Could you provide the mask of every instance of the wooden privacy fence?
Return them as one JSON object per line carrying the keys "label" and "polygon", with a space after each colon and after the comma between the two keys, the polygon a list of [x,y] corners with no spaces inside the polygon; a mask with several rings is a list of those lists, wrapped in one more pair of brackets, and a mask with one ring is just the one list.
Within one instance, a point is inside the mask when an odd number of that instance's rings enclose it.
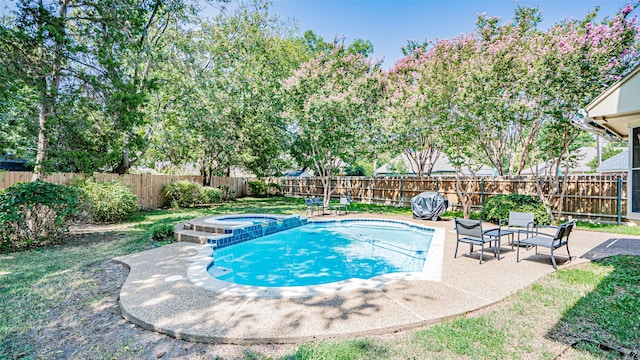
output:
{"label": "wooden privacy fence", "polygon": [[[94,173],[93,176],[97,181],[103,182],[118,179],[131,188],[133,194],[138,197],[138,202],[141,208],[148,209],[160,208],[164,205],[165,199],[162,191],[165,185],[169,183],[183,180],[201,184],[204,179],[200,176],[133,174],[126,174],[122,175],[107,173]],[[237,197],[242,197],[247,195],[247,181],[251,180],[247,178],[212,177],[212,187],[227,186],[234,190]],[[0,190],[19,182],[30,182],[34,173],[29,172],[0,172]],[[68,185],[77,177],[84,178],[89,176],[85,174],[67,173],[53,173],[43,179],[48,182]]]}
{"label": "wooden privacy fence", "polygon": [[[456,190],[456,177],[430,177],[426,178],[398,177],[373,178],[369,177],[332,177],[332,186],[335,190],[332,196],[337,197],[345,195],[355,201],[373,204],[409,206],[411,198],[424,191],[439,191],[449,202],[450,209],[462,209]],[[562,215],[582,219],[595,219],[620,221],[626,217],[627,195],[626,176],[596,176],[582,175],[566,177],[567,187],[563,202]],[[488,197],[497,194],[522,194],[538,196],[536,182],[542,185],[543,191],[549,191],[551,184],[535,177],[478,177],[465,180],[476,180],[475,189],[471,194],[471,202],[474,209],[479,209]],[[305,197],[322,196],[323,192],[321,178],[284,178],[279,180],[286,196]]]}

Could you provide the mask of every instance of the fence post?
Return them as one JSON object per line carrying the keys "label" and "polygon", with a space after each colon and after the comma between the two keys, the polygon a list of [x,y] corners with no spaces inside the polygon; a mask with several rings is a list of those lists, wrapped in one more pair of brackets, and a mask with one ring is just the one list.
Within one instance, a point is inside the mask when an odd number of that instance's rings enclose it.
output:
{"label": "fence post", "polygon": [[621,205],[622,179],[618,176],[617,183],[617,224],[620,225],[621,223],[621,210],[622,212]]}
{"label": "fence post", "polygon": [[369,204],[372,204],[373,198],[373,194],[374,190],[373,186],[374,178],[370,178],[370,184],[369,189],[370,187],[369,196]]}
{"label": "fence post", "polygon": [[484,195],[485,183],[485,179],[483,178],[481,178],[481,184],[480,195],[480,199],[481,207],[485,206],[484,205]]}
{"label": "fence post", "polygon": [[402,177],[400,177],[399,180],[399,195],[398,206],[402,204],[402,196],[403,188]]}
{"label": "fence post", "polygon": [[436,178],[436,182],[435,187],[436,192],[439,192],[439,178]]}

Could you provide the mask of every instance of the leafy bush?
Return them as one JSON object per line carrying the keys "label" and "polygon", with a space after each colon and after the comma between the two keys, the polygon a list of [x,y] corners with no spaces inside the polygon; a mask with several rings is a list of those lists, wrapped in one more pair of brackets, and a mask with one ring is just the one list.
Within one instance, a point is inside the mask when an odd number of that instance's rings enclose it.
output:
{"label": "leafy bush", "polygon": [[235,190],[232,190],[229,186],[223,185],[222,185],[218,187],[221,191],[222,195],[222,199],[223,201],[227,201],[235,198]]}
{"label": "leafy bush", "polygon": [[157,224],[151,227],[151,240],[155,242],[165,242],[173,240],[174,230],[174,226],[170,224]]}
{"label": "leafy bush", "polygon": [[538,224],[549,224],[551,220],[544,206],[541,201],[528,195],[512,194],[507,195],[503,194],[499,194],[490,197],[486,199],[482,208],[480,215],[483,220],[495,223],[498,223],[500,219],[509,219],[509,211],[534,213],[534,217]]}
{"label": "leafy bush", "polygon": [[0,249],[4,251],[26,249],[42,246],[59,242],[68,231],[69,226],[79,210],[79,195],[77,189],[68,186],[39,181],[24,183],[17,183],[0,193]]}
{"label": "leafy bush", "polygon": [[76,181],[74,185],[80,189],[81,199],[91,221],[99,223],[115,223],[123,221],[130,215],[139,209],[136,197],[128,186],[117,180],[106,182],[98,182],[91,178]]}
{"label": "leafy bush", "polygon": [[186,181],[178,181],[166,185],[164,191],[167,204],[174,208],[179,208],[192,207],[197,205],[217,203],[229,199],[224,196],[228,196],[229,192],[223,189],[208,187],[204,187],[198,184]]}
{"label": "leafy bush", "polygon": [[171,207],[176,208],[192,207],[196,205],[205,203],[206,201],[204,193],[202,190],[202,186],[188,181],[178,181],[167,184],[164,189],[166,201]]}
{"label": "leafy bush", "polygon": [[356,164],[352,164],[348,166],[347,166],[344,170],[346,176],[366,176],[366,170],[362,165]]}
{"label": "leafy bush", "polygon": [[267,195],[267,185],[264,181],[260,180],[255,180],[253,181],[249,181],[248,184],[248,189],[250,194],[257,197],[262,197]]}
{"label": "leafy bush", "polygon": [[205,187],[202,188],[203,196],[205,202],[209,204],[218,203],[222,201],[222,197],[223,195],[221,190],[217,188]]}
{"label": "leafy bush", "polygon": [[271,182],[270,182],[266,184],[267,188],[267,195],[272,196],[281,196],[283,195],[283,191],[281,185],[277,183]]}
{"label": "leafy bush", "polygon": [[248,181],[248,189],[251,195],[258,197],[273,196],[282,196],[282,188],[280,184],[273,182],[266,183],[261,180]]}

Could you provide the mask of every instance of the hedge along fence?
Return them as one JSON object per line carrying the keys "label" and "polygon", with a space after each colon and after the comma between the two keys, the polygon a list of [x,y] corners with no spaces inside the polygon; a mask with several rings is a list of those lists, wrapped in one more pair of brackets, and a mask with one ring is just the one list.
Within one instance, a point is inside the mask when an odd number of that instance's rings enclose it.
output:
{"label": "hedge along fence", "polygon": [[[140,207],[146,209],[151,209],[163,207],[165,200],[163,190],[164,186],[169,183],[183,180],[201,184],[203,180],[202,176],[155,175],[145,174],[126,174],[122,175],[106,173],[94,173],[93,176],[100,182],[104,182],[119,179],[131,188],[133,194],[137,196]],[[212,177],[212,187],[228,186],[235,191],[236,197],[242,197],[247,195],[247,183],[251,178]],[[0,171],[0,190],[19,182],[28,182],[32,180],[33,172],[10,172]],[[53,183],[69,185],[75,177],[86,178],[87,174],[67,173],[52,173],[42,180]]]}
{"label": "hedge along fence", "polygon": [[[462,209],[456,190],[456,177],[386,177],[382,178],[360,177],[336,177],[332,179],[333,197],[339,197],[345,195],[356,201],[373,204],[409,206],[411,198],[424,191],[438,191],[448,199],[450,208],[455,210]],[[566,177],[567,187],[563,202],[562,215],[580,219],[595,219],[611,221],[619,221],[626,219],[627,199],[627,176],[601,176],[581,175]],[[487,197],[497,194],[522,194],[538,196],[536,182],[541,183],[544,191],[549,191],[551,184],[537,177],[523,176],[521,177],[481,177],[473,178],[477,183],[471,197],[473,209],[479,210]],[[279,180],[285,195],[295,197],[317,197],[323,194],[321,178],[284,178]]]}

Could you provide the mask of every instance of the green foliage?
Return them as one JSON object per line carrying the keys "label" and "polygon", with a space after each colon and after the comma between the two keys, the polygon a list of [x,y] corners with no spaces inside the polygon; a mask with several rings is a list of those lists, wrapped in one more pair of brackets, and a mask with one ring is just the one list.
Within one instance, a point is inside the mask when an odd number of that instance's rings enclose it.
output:
{"label": "green foliage", "polygon": [[533,213],[537,223],[542,225],[549,224],[551,220],[541,201],[528,195],[512,194],[500,194],[489,197],[484,203],[480,215],[483,220],[498,223],[500,219],[509,219],[509,211],[520,212],[526,212]]}
{"label": "green foliage", "polygon": [[389,174],[402,175],[407,174],[408,170],[409,170],[407,165],[406,162],[401,159],[397,159],[399,160],[393,160],[389,162],[388,169]]}
{"label": "green foliage", "polygon": [[203,198],[206,204],[220,203],[223,199],[223,191],[218,188],[206,187],[202,187]]}
{"label": "green foliage", "polygon": [[0,193],[0,251],[19,250],[33,248],[60,242],[66,233],[73,218],[78,212],[79,195],[76,189],[68,186],[39,181],[24,183],[17,183]]}
{"label": "green foliage", "polygon": [[166,121],[154,136],[162,141],[152,142],[149,155],[164,162],[168,159],[172,164],[199,163],[201,175],[205,177],[204,184],[210,184],[210,176],[226,176],[230,167],[239,166],[261,177],[275,175],[290,166],[281,154],[287,150],[289,137],[287,131],[288,125],[280,115],[282,103],[278,94],[282,79],[289,76],[306,55],[302,41],[287,35],[295,32],[290,23],[282,21],[271,15],[268,1],[256,0],[243,2],[192,28],[177,32],[172,40],[176,47],[166,59],[164,72],[171,77],[162,91],[162,96],[151,98],[153,104],[158,98],[165,101],[151,107],[160,110],[156,116]]}
{"label": "green foliage", "polygon": [[294,75],[283,81],[284,117],[293,124],[295,131],[292,135],[292,154],[298,164],[304,166],[313,166],[315,172],[322,180],[325,197],[331,194],[331,182],[327,180],[333,173],[340,159],[355,159],[359,153],[369,153],[371,149],[371,135],[378,126],[376,122],[382,110],[381,99],[384,93],[381,69],[360,54],[346,56],[339,45],[329,53],[318,53],[306,62],[302,63]]}
{"label": "green foliage", "polygon": [[99,182],[92,178],[88,179],[77,180],[75,184],[80,190],[81,197],[85,208],[91,221],[98,223],[115,223],[120,222],[126,219],[133,213],[139,209],[137,198],[132,192],[130,188],[118,180],[106,182]]}
{"label": "green foliage", "polygon": [[167,204],[174,208],[179,208],[192,207],[196,205],[205,203],[206,201],[201,185],[186,181],[177,181],[166,185],[164,189],[164,193]]}
{"label": "green foliage", "polygon": [[172,241],[174,232],[174,225],[165,223],[157,224],[151,227],[151,240],[155,242],[167,242]]}
{"label": "green foliage", "polygon": [[272,182],[267,183],[261,180],[248,181],[249,191],[252,196],[260,197],[271,196],[282,196],[282,189],[281,185],[276,183]]}
{"label": "green foliage", "polygon": [[[615,143],[610,143],[602,148],[601,156],[601,160],[604,161],[624,151],[624,145],[619,144]],[[587,162],[586,165],[590,168],[591,172],[595,172],[598,166],[598,161],[597,157]]]}
{"label": "green foliage", "polygon": [[266,183],[260,180],[253,180],[255,181],[250,181],[247,183],[249,192],[252,195],[258,197],[262,196],[266,196]]}
{"label": "green foliage", "polygon": [[235,194],[227,187],[216,188],[208,187],[204,187],[198,184],[187,181],[177,181],[166,185],[164,189],[164,193],[166,201],[172,208],[183,208],[192,207],[197,205],[218,203],[224,200],[228,200]]}
{"label": "green foliage", "polygon": [[347,176],[366,176],[366,170],[362,165],[356,164],[352,164],[348,166],[344,169],[346,177]]}
{"label": "green foliage", "polygon": [[225,185],[222,185],[218,187],[221,191],[222,200],[225,201],[231,200],[235,198],[235,190],[231,189],[229,186]]}

